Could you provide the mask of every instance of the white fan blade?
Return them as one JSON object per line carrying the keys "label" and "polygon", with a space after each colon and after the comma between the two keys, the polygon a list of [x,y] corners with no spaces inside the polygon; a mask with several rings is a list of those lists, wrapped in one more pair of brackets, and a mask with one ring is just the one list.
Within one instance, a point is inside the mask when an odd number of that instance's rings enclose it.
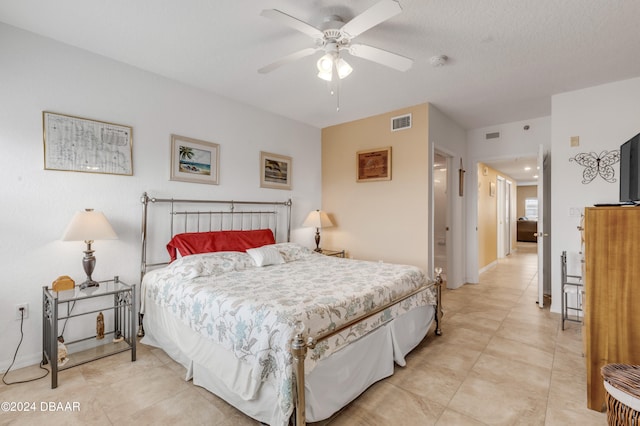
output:
{"label": "white fan blade", "polygon": [[353,38],[384,21],[385,21],[402,12],[402,10],[398,2],[394,0],[382,0],[352,19],[341,28],[342,31],[347,34],[349,38]]}
{"label": "white fan blade", "polygon": [[266,9],[261,12],[261,16],[269,18],[284,25],[306,34],[315,39],[323,39],[323,32],[309,24],[287,14],[276,9]]}
{"label": "white fan blade", "polygon": [[259,69],[258,72],[262,74],[268,73],[281,66],[294,61],[313,54],[319,49],[317,48],[306,48],[286,56],[270,64]]}
{"label": "white fan blade", "polygon": [[352,44],[349,48],[349,52],[354,56],[369,60],[389,67],[401,71],[406,71],[411,68],[413,61],[412,59],[371,46],[360,44]]}

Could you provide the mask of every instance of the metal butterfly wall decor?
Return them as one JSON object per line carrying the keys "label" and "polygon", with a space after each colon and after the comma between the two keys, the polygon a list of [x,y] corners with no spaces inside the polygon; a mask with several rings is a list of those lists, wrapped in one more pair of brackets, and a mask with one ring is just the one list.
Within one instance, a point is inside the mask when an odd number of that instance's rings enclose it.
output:
{"label": "metal butterfly wall decor", "polygon": [[574,158],[570,158],[569,161],[574,161],[585,168],[583,172],[583,178],[582,183],[587,184],[593,181],[598,175],[603,178],[606,182],[612,183],[616,182],[615,175],[615,171],[612,166],[620,161],[620,150],[608,151],[604,150],[598,155],[593,152],[577,154]]}

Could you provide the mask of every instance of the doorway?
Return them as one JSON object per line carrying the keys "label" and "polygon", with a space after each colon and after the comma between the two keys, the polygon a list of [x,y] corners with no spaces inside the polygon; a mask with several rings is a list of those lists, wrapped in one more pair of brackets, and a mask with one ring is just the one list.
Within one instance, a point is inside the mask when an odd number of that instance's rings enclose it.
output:
{"label": "doorway", "polygon": [[433,245],[433,266],[442,268],[442,275],[444,282],[446,280],[449,262],[448,261],[448,248],[450,244],[449,237],[449,196],[451,161],[451,157],[438,151],[434,151],[434,157],[432,173],[433,181],[432,189],[433,199]]}
{"label": "doorway", "polygon": [[[508,253],[512,253],[517,250],[516,241],[516,211],[516,184],[528,183],[536,184],[537,157],[532,154],[527,156],[517,157],[505,157],[476,160],[470,162],[478,173],[468,173],[470,190],[467,206],[474,220],[467,222],[467,239],[468,247],[467,266],[468,282],[477,283],[481,272],[494,267]],[[503,217],[502,226],[498,226],[498,212]],[[506,197],[510,198],[510,211],[507,211]],[[498,209],[498,194],[499,190],[501,201]],[[499,237],[497,229],[501,229]]]}

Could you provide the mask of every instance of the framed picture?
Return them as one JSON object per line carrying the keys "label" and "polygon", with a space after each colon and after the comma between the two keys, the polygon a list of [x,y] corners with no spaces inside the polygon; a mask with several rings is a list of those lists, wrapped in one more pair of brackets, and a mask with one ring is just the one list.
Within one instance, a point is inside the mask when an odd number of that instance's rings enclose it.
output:
{"label": "framed picture", "polygon": [[492,181],[490,183],[490,194],[488,194],[492,197],[495,197],[496,189],[496,183]]}
{"label": "framed picture", "polygon": [[44,111],[43,112],[44,169],[49,170],[55,170],[124,175],[133,175],[132,154],[132,127],[84,118]]}
{"label": "framed picture", "polygon": [[217,185],[219,180],[219,144],[171,134],[171,167],[170,180],[196,183],[213,184]]}
{"label": "framed picture", "polygon": [[375,149],[360,151],[357,152],[356,160],[357,172],[357,182],[391,180],[391,147],[384,147]]}
{"label": "framed picture", "polygon": [[292,178],[292,159],[291,157],[260,151],[260,187],[267,188],[291,190],[292,186],[291,180]]}

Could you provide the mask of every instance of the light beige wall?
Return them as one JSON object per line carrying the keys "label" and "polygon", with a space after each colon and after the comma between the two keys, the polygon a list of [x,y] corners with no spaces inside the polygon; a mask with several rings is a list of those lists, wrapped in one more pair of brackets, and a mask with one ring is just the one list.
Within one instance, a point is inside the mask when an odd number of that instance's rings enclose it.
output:
{"label": "light beige wall", "polygon": [[[323,230],[321,247],[331,249],[345,249],[351,257],[366,260],[382,260],[386,262],[416,265],[426,271],[428,266],[428,204],[429,188],[428,103],[322,129],[322,208],[332,216],[337,226]],[[378,148],[392,146],[392,177],[391,181],[356,182],[356,151]],[[412,129],[390,132],[390,118],[412,112]]]}
{"label": "light beige wall", "polygon": [[537,197],[537,185],[528,185],[526,186],[517,186],[517,217],[521,217],[525,216],[525,198],[533,198]]}

